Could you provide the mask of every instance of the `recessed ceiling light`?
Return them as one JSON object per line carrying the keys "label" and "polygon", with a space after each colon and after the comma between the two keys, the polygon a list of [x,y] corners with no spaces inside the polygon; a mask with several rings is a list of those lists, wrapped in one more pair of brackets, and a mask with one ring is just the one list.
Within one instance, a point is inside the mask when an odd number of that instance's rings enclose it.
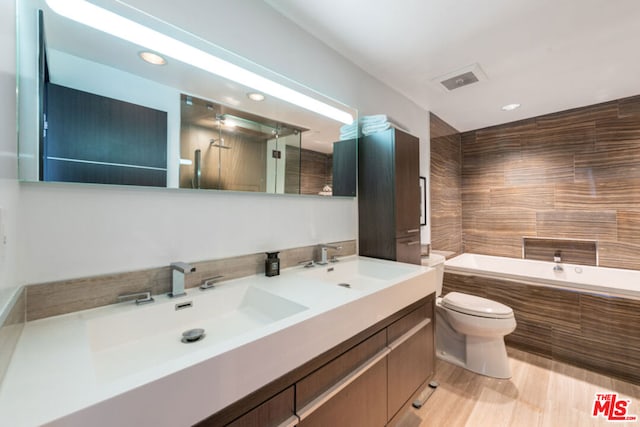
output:
{"label": "recessed ceiling light", "polygon": [[248,94],[247,92],[247,97],[252,100],[258,102],[262,101],[266,98],[265,97],[263,94],[255,92],[249,92]]}
{"label": "recessed ceiling light", "polygon": [[516,109],[520,107],[521,105],[522,104],[514,103],[512,104],[508,104],[501,107],[502,110],[505,111],[511,111]]}
{"label": "recessed ceiling light", "polygon": [[161,56],[155,53],[147,51],[139,52],[139,56],[146,62],[155,65],[165,65],[166,63],[166,59]]}

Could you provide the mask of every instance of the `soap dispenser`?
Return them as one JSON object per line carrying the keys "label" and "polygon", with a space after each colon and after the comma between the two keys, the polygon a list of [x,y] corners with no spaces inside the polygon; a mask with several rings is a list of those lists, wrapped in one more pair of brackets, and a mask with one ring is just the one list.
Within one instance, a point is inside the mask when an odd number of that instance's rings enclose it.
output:
{"label": "soap dispenser", "polygon": [[266,252],[267,257],[265,261],[265,275],[268,277],[277,276],[280,272],[280,260],[278,257],[279,252]]}

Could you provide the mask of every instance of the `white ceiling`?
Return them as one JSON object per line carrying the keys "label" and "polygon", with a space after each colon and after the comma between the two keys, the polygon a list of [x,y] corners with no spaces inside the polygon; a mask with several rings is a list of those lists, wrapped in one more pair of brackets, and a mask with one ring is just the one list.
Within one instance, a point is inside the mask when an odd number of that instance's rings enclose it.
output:
{"label": "white ceiling", "polygon": [[[265,0],[270,5],[368,72],[426,109],[435,113],[460,131],[471,130],[548,113],[640,94],[640,0],[321,0]],[[489,79],[448,92],[431,80],[475,63],[479,64]],[[501,105],[519,102],[523,107],[510,112],[501,111]]]}

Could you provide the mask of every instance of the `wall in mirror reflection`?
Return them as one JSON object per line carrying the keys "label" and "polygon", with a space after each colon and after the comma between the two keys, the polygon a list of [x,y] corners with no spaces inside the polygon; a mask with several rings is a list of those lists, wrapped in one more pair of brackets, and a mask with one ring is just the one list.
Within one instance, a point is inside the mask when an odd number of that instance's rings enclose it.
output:
{"label": "wall in mirror reflection", "polygon": [[[19,171],[21,179],[27,181],[55,181],[164,186],[171,188],[210,189],[275,193],[355,196],[356,140],[340,141],[340,123],[276,99],[254,102],[246,97],[250,89],[176,61],[157,67],[145,64],[139,59],[140,47],[67,20],[50,11],[43,0],[24,0],[18,6],[19,73]],[[183,109],[186,93],[219,107],[208,118],[210,125],[187,119]],[[259,70],[295,89],[357,115],[355,110],[315,93],[296,83],[238,57],[243,66]],[[152,17],[144,16],[158,30],[167,29],[172,35],[218,53],[224,50]],[[241,121],[252,122],[256,129],[220,127],[220,116],[234,116]],[[131,14],[125,3],[115,2],[113,7]],[[46,60],[46,72],[39,67],[38,58]],[[110,105],[105,109],[91,109],[88,105]],[[36,25],[39,10],[43,11],[41,23]]]}

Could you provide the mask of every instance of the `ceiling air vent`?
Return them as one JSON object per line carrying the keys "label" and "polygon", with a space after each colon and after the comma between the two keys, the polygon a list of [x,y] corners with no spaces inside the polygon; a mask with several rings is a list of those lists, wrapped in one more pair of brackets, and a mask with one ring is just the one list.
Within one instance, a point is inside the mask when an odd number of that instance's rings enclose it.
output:
{"label": "ceiling air vent", "polygon": [[487,80],[486,76],[478,64],[473,64],[468,66],[435,78],[431,80],[447,91],[451,91],[468,85]]}

